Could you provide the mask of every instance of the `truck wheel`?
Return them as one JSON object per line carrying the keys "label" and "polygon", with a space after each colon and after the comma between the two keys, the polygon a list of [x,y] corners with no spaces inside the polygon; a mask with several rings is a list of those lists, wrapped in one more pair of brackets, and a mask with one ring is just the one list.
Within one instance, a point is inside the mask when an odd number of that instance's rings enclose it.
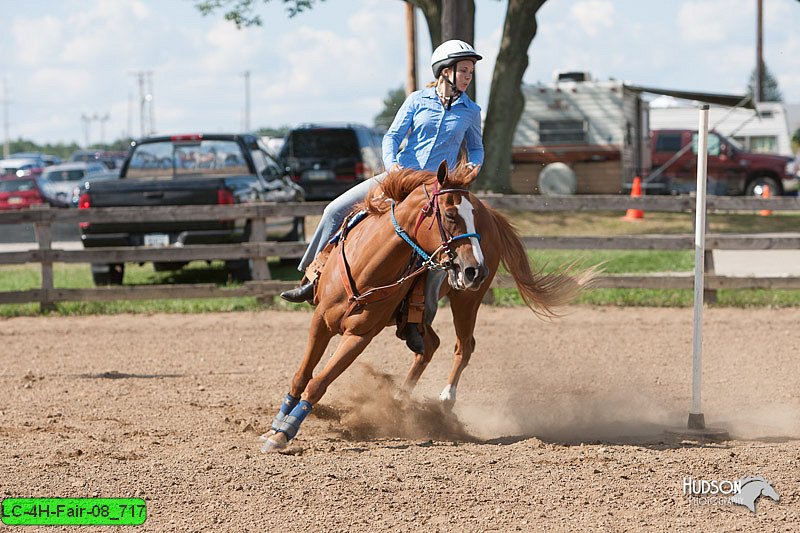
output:
{"label": "truck wheel", "polygon": [[91,264],[93,281],[96,286],[117,285],[122,285],[124,276],[124,264]]}
{"label": "truck wheel", "polygon": [[232,281],[243,283],[252,280],[252,276],[251,261],[246,259],[242,260],[229,260],[225,262],[225,267]]}
{"label": "truck wheel", "polygon": [[745,195],[752,196],[761,197],[764,191],[765,186],[769,187],[770,196],[778,196],[782,195],[782,190],[780,184],[774,178],[766,176],[758,176],[749,182],[745,191]]}

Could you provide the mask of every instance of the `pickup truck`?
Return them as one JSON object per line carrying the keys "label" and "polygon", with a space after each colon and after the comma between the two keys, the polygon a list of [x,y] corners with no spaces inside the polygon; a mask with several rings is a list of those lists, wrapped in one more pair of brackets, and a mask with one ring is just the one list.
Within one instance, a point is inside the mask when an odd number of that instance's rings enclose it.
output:
{"label": "pickup truck", "polygon": [[[711,132],[708,136],[707,178],[709,195],[762,195],[766,185],[773,196],[795,194],[800,188],[800,175],[796,164],[792,158],[775,154],[747,152],[734,141],[716,132]],[[674,129],[661,129],[651,131],[651,171],[644,181],[645,190],[649,193],[679,194],[692,192],[696,189],[697,155],[697,131]]]}
{"label": "pickup truck", "polygon": [[[301,201],[304,191],[285,176],[258,136],[246,134],[193,134],[189,135],[155,136],[133,141],[120,170],[120,179],[85,183],[77,205],[82,209],[97,207],[232,204],[267,201]],[[249,239],[250,227],[246,220],[211,221],[144,221],[105,223],[81,223],[81,239],[85,248],[101,247],[174,246],[244,242]],[[304,217],[287,217],[267,220],[267,238],[274,240],[304,240]],[[96,285],[122,284],[125,264],[91,264],[92,277]],[[246,260],[225,262],[231,278],[241,281],[250,280],[250,263]],[[184,262],[155,262],[155,270],[174,270],[184,267]]]}

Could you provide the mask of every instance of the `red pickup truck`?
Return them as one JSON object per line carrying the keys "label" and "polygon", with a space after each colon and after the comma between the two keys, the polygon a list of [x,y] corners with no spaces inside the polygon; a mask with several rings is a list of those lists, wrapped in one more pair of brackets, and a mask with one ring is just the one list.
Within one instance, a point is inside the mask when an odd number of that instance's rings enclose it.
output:
{"label": "red pickup truck", "polygon": [[[794,195],[800,188],[800,172],[795,161],[790,157],[773,154],[747,152],[732,140],[712,131],[708,138],[707,177],[709,194],[720,195],[762,195],[765,186],[769,187],[771,195]],[[651,170],[643,180],[645,190],[650,193],[679,194],[693,192],[696,187],[697,159],[697,132],[691,130],[663,129],[651,131]]]}

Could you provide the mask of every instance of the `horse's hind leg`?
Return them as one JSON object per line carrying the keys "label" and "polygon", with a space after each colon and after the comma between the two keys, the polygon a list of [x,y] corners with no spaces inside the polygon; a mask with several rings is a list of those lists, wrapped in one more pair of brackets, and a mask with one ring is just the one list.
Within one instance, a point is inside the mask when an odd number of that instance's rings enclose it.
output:
{"label": "horse's hind leg", "polygon": [[363,351],[377,332],[371,332],[365,336],[361,336],[345,333],[336,351],[321,372],[316,376],[307,381],[300,400],[282,422],[278,424],[277,432],[269,437],[262,447],[262,451],[269,451],[284,448],[296,434],[302,422],[325,393],[329,385],[348,368]]}
{"label": "horse's hind leg", "polygon": [[407,392],[411,392],[414,388],[431,359],[433,355],[440,345],[440,339],[430,325],[428,325],[423,339],[424,347],[424,353],[420,354],[414,354],[414,360],[401,388]]}

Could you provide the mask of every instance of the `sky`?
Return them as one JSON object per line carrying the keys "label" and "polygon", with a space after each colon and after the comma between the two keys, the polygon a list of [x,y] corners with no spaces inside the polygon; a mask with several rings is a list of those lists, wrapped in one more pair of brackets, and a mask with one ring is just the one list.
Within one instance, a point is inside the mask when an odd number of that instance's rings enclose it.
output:
{"label": "sky", "polygon": [[[264,26],[238,30],[219,13],[204,17],[195,9],[193,0],[0,0],[4,31],[0,32],[0,96],[3,102],[3,137],[30,139],[38,143],[97,143],[142,133],[137,72],[151,72],[153,125],[157,133],[228,132],[244,130],[246,87],[250,86],[250,129],[296,125],[305,122],[359,122],[371,125],[390,89],[406,86],[405,3],[400,0],[324,0],[311,11],[289,18],[281,2],[271,1],[260,8]],[[529,64],[524,83],[551,82],[555,70],[582,70],[601,80],[613,78],[640,85],[707,92],[743,94],[756,60],[756,0],[548,0],[537,14],[539,29],[528,52]],[[764,58],[788,104],[800,104],[800,2],[794,0],[764,0]],[[507,3],[503,0],[476,0],[475,48],[486,58],[477,65],[477,102],[485,109]],[[418,71],[421,84],[431,81],[428,29],[420,13],[418,17]]]}

